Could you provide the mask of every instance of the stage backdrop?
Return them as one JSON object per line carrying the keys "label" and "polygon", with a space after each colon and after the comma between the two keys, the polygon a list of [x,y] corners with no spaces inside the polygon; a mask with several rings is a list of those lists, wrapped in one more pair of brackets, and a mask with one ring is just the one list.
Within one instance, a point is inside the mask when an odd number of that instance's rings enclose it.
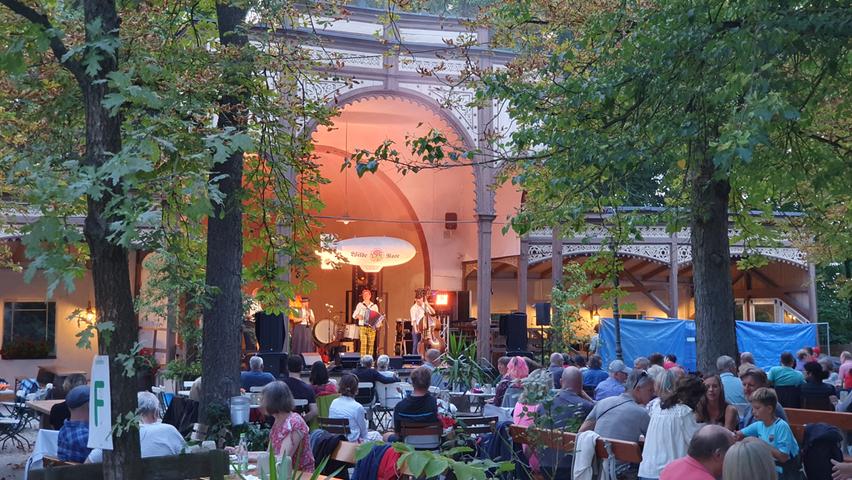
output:
{"label": "stage backdrop", "polygon": [[[633,360],[639,356],[646,356],[654,352],[659,352],[664,354],[673,353],[678,357],[678,363],[692,371],[696,369],[695,332],[694,321],[671,319],[641,320],[621,319],[621,334],[623,357],[628,366],[632,366]],[[740,352],[748,351],[752,353],[758,366],[765,369],[779,364],[781,352],[788,351],[795,353],[800,348],[817,345],[817,324],[783,324],[736,321],[738,347]],[[615,328],[613,319],[602,319],[601,338],[602,342],[601,351],[605,366],[615,358]]]}

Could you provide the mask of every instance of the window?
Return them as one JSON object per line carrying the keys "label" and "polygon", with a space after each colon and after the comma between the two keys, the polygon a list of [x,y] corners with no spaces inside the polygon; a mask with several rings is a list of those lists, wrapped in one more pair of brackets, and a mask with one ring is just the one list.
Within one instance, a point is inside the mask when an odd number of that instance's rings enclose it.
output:
{"label": "window", "polygon": [[3,316],[3,358],[45,358],[55,356],[55,341],[56,309],[55,302],[5,302]]}

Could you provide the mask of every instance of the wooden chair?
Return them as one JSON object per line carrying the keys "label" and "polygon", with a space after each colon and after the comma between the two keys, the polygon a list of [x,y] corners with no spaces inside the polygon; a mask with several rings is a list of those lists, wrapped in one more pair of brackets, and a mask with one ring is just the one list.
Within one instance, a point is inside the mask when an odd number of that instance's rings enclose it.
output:
{"label": "wooden chair", "polygon": [[402,420],[400,424],[400,432],[398,432],[401,441],[412,446],[417,450],[436,450],[440,448],[442,442],[443,426],[439,423],[418,423]]}
{"label": "wooden chair", "polygon": [[334,434],[339,434],[347,436],[351,433],[349,419],[341,419],[322,417],[318,417],[318,428]]}
{"label": "wooden chair", "polygon": [[823,396],[815,397],[802,395],[801,400],[801,409],[827,411],[834,412],[835,408],[828,397]]}
{"label": "wooden chair", "polygon": [[318,416],[311,420],[309,426],[311,431],[319,429],[319,417],[327,418],[330,410],[330,406],[334,399],[338,398],[340,394],[332,394],[328,395],[317,396],[316,400],[318,412]]}
{"label": "wooden chair", "polygon": [[[229,473],[228,454],[222,450],[214,450],[206,452],[155,457],[143,458],[137,466],[141,471],[141,478],[148,480],[173,480],[207,478],[211,480],[224,480]],[[78,464],[47,467],[49,457],[44,457],[44,464],[47,468],[30,470],[29,478],[33,480],[103,480],[103,464]]]}

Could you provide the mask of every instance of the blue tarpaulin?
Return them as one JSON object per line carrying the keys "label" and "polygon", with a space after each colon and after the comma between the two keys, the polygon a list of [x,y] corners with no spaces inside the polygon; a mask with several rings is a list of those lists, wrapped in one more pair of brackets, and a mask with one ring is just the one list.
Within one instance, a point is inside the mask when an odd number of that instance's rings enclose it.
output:
{"label": "blue tarpaulin", "polygon": [[[696,368],[695,327],[694,321],[673,319],[645,320],[621,319],[621,338],[623,357],[628,366],[632,366],[633,360],[639,356],[647,356],[655,351],[665,354],[673,353],[677,356],[679,364],[694,372]],[[794,352],[802,347],[818,345],[816,324],[784,324],[736,321],[738,348],[740,352],[748,351],[753,354],[757,365],[762,368],[778,365],[781,353],[785,351]],[[606,364],[615,359],[615,328],[613,319],[602,319],[600,352]]]}

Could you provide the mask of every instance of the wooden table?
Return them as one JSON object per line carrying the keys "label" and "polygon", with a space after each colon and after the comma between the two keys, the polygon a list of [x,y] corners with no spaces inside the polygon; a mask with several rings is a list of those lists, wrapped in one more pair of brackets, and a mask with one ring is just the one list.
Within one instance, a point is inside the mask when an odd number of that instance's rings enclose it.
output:
{"label": "wooden table", "polygon": [[50,412],[53,406],[64,401],[65,400],[38,400],[36,401],[27,401],[25,404],[26,407],[40,414],[40,428],[48,429],[52,428],[49,421]]}
{"label": "wooden table", "polygon": [[88,373],[87,371],[76,369],[68,369],[56,366],[43,366],[39,365],[38,368],[46,371],[52,373],[58,377],[66,377],[74,374],[78,374],[87,375]]}

